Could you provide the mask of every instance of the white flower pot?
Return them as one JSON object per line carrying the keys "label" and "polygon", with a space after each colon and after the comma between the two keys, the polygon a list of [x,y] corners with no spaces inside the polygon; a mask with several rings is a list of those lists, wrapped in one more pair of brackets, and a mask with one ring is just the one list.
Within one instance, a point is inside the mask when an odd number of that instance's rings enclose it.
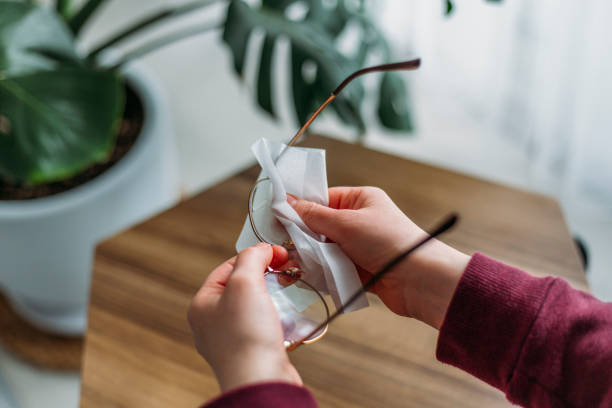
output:
{"label": "white flower pot", "polygon": [[0,288],[18,312],[31,323],[45,330],[64,335],[79,335],[85,332],[92,263],[95,246],[99,241],[173,204],[179,198],[179,184],[173,133],[169,113],[162,93],[153,78],[137,64],[131,64],[125,72],[129,82],[141,99],[144,110],[144,121],[141,133],[129,152],[117,163],[105,172],[87,183],[60,194],[32,200],[14,201],[0,201]]}

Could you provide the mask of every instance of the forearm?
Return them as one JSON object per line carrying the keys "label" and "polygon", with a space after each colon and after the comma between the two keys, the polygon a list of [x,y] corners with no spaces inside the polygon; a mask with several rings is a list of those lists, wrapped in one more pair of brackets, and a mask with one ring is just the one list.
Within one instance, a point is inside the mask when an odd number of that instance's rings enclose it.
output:
{"label": "forearm", "polygon": [[558,278],[535,278],[519,270],[497,262],[477,253],[470,262],[456,289],[440,331],[437,354],[439,360],[459,367],[505,392],[510,401],[526,406],[612,406],[612,305],[601,302],[587,294],[573,289],[564,281]]}
{"label": "forearm", "polygon": [[447,310],[460,279],[471,258],[440,241],[436,240],[425,246],[402,264],[402,273],[406,278],[404,297],[407,303],[406,310],[412,310],[412,316],[439,330]]}

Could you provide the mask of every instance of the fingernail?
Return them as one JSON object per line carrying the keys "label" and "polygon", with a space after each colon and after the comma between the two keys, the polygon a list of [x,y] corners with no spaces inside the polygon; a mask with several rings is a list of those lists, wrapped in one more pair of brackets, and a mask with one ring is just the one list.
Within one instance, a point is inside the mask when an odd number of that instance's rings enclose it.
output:
{"label": "fingernail", "polygon": [[257,247],[269,247],[270,245],[270,244],[263,242],[261,242],[255,245]]}
{"label": "fingernail", "polygon": [[297,198],[290,194],[287,194],[287,201],[293,208],[298,201]]}

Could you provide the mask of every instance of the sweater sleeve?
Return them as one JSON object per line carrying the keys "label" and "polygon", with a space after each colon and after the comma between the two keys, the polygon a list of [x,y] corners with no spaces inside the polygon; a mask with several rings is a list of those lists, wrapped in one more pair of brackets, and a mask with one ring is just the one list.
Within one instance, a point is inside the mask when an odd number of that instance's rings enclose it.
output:
{"label": "sweater sleeve", "polygon": [[535,278],[517,269],[498,262],[477,253],[471,259],[459,283],[449,307],[438,338],[437,359],[466,371],[503,391],[511,402],[525,406],[542,407],[580,406],[599,407],[612,407],[612,304],[599,301],[587,293],[573,289],[567,282],[559,278]]}
{"label": "sweater sleeve", "polygon": [[317,408],[318,406],[312,394],[304,387],[299,386],[283,382],[267,382],[247,385],[233,389],[210,401],[201,408],[242,408],[246,407],[253,408]]}

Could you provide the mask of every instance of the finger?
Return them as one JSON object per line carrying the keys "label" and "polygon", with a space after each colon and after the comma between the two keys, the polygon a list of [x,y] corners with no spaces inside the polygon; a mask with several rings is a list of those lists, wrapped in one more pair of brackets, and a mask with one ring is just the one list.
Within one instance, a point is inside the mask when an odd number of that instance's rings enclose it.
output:
{"label": "finger", "polygon": [[363,186],[359,187],[334,187],[329,189],[329,205],[331,208],[342,209],[357,210],[373,206],[381,205],[386,202],[392,202],[386,193],[381,188],[370,186]]}
{"label": "finger", "polygon": [[240,252],[237,257],[234,269],[228,281],[243,279],[248,280],[252,283],[250,284],[264,285],[263,274],[272,261],[274,252],[271,245],[265,243],[261,243],[255,246],[247,248]]}
{"label": "finger", "polygon": [[[333,187],[328,189],[329,204],[328,207],[334,209],[355,209],[356,198],[361,194],[362,187],[344,187]],[[300,198],[291,194],[287,194],[287,201],[293,206],[292,202]]]}
{"label": "finger", "polygon": [[272,247],[273,251],[273,257],[271,263],[270,261],[270,266],[274,268],[276,268],[288,262],[289,256],[287,249],[281,246],[275,245]]}
{"label": "finger", "polygon": [[287,287],[297,282],[297,278],[294,278],[288,275],[279,274],[277,277],[277,282],[283,287]]}
{"label": "finger", "polygon": [[[280,286],[286,287],[293,284],[297,281],[297,278],[291,277],[292,276],[282,274],[278,274],[278,283],[282,285]],[[299,264],[293,260],[289,260],[289,261],[277,268],[277,269],[281,271],[285,271],[289,268],[299,268]]]}
{"label": "finger", "polygon": [[276,268],[276,269],[281,271],[285,271],[289,268],[293,267],[294,268],[300,268],[299,264],[294,260],[288,260],[287,262],[277,267]]}
{"label": "finger", "polygon": [[328,189],[329,201],[329,207],[335,209],[360,209],[357,205],[357,199],[360,195],[362,191],[362,187],[333,187]]}
{"label": "finger", "polygon": [[357,266],[356,270],[357,268],[358,275],[361,281],[362,285],[364,285],[371,279],[373,275],[362,268],[358,266]]}
{"label": "finger", "polygon": [[336,241],[340,234],[339,228],[339,220],[338,213],[342,210],[338,210],[309,201],[301,199],[288,195],[287,201],[294,209],[307,226],[315,233],[322,234],[335,241]]}
{"label": "finger", "polygon": [[234,256],[223,263],[213,270],[209,275],[203,284],[199,292],[211,294],[221,294],[233,270],[236,261],[236,257]]}

